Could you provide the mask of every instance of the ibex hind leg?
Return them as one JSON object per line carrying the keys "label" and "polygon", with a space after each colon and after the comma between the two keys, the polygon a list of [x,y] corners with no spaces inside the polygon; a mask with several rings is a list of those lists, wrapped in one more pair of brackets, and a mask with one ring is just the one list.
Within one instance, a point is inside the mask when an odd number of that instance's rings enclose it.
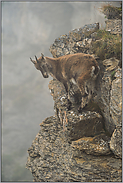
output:
{"label": "ibex hind leg", "polygon": [[67,109],[70,110],[71,108],[72,102],[71,104],[70,97],[69,93],[70,87],[69,83],[63,82],[66,92],[67,98]]}

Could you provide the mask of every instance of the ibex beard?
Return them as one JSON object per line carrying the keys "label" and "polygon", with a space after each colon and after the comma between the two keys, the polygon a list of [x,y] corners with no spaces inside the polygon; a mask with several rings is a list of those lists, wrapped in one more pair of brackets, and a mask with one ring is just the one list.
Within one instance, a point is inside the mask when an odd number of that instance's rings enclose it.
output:
{"label": "ibex beard", "polygon": [[68,102],[68,108],[70,108],[70,97],[69,93],[71,84],[70,85],[71,82],[77,85],[77,86],[81,93],[82,98],[81,101],[81,106],[78,108],[81,109],[85,107],[85,106],[90,100],[91,99],[94,92],[95,86],[95,81],[99,73],[100,68],[99,67],[97,62],[94,58],[94,57],[88,54],[81,53],[78,53],[74,54],[66,55],[56,58],[44,57],[43,53],[38,59],[35,55],[36,60],[33,60],[30,58],[37,70],[40,70],[44,78],[48,78],[50,74],[53,78],[54,78],[61,82],[64,86],[67,94]]}

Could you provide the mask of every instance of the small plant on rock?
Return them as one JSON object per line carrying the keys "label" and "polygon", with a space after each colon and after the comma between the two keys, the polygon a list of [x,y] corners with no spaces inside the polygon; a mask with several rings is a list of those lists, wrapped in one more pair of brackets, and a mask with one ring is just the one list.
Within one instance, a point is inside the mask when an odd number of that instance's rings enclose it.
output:
{"label": "small plant on rock", "polygon": [[121,19],[122,11],[122,5],[120,8],[112,6],[109,4],[107,5],[102,6],[102,8],[101,9],[104,14],[105,16],[106,14],[106,18],[109,19],[117,19],[115,18],[120,19]]}

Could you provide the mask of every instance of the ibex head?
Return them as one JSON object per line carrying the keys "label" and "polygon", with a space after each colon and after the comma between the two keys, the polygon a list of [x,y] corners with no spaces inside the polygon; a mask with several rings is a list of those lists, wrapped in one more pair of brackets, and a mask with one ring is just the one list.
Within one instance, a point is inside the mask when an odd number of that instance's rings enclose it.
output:
{"label": "ibex head", "polygon": [[35,66],[37,70],[40,70],[44,78],[48,78],[49,76],[47,70],[47,68],[45,62],[44,56],[41,52],[41,57],[37,58],[35,55],[35,59],[37,60],[32,60],[32,58],[30,58],[31,61]]}

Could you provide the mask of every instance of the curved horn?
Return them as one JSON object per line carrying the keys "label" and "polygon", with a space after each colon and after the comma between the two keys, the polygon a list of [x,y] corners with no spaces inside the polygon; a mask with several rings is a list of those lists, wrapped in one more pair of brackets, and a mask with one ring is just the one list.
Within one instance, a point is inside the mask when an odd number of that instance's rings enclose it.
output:
{"label": "curved horn", "polygon": [[31,59],[33,58],[30,57],[31,62],[35,64],[35,61]]}
{"label": "curved horn", "polygon": [[38,60],[36,56],[35,57],[35,58],[38,64]]}

